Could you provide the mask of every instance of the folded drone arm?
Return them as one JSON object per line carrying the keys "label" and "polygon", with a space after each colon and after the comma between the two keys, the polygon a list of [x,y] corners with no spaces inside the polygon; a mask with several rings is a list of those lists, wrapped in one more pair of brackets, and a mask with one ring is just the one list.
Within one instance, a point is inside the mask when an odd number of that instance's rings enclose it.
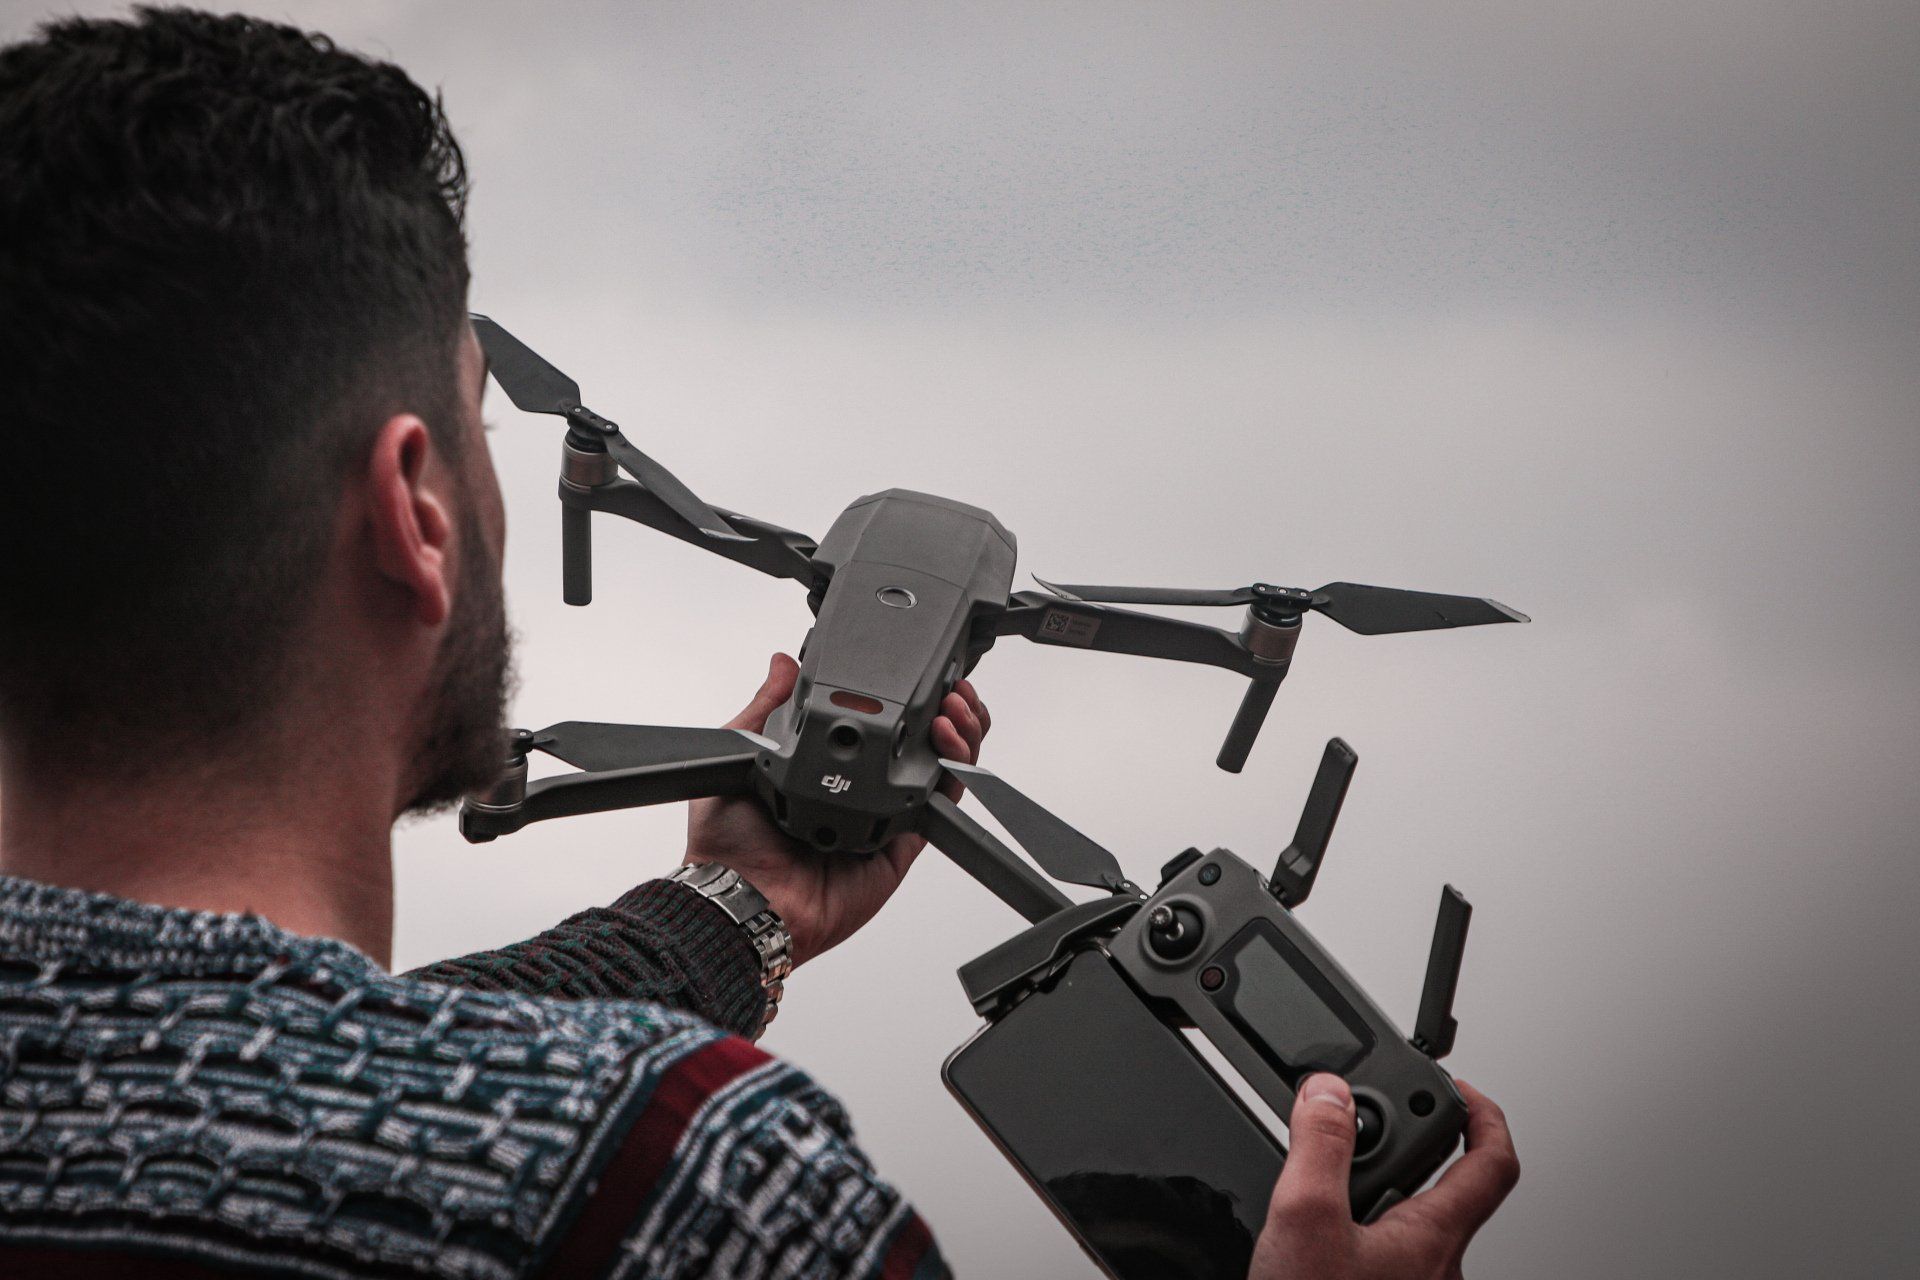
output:
{"label": "folded drone arm", "polygon": [[[583,529],[587,512],[600,511],[630,519],[772,576],[790,578],[810,585],[815,575],[811,559],[818,543],[804,535],[758,519],[722,509],[720,513],[747,541],[712,537],[679,515],[658,496],[637,482],[622,478],[587,487],[561,481],[558,492],[569,519],[577,520]],[[582,542],[581,557],[584,565],[586,543]]]}
{"label": "folded drone arm", "polygon": [[1217,628],[1118,607],[1034,592],[1014,592],[998,624],[998,634],[1021,634],[1036,642],[1211,665],[1248,677],[1250,681],[1216,762],[1223,770],[1240,772],[1289,666],[1291,643],[1286,644],[1283,654],[1262,658],[1252,651],[1242,636]]}
{"label": "folded drone arm", "polygon": [[1021,635],[1038,643],[1129,654],[1216,666],[1248,676],[1259,674],[1266,665],[1250,653],[1237,635],[1223,629],[1147,613],[1027,591],[1014,593],[996,628],[1001,635]]}
{"label": "folded drone arm", "polygon": [[571,773],[527,783],[520,795],[504,794],[499,786],[486,799],[470,799],[461,806],[459,821],[461,834],[474,843],[516,832],[531,823],[561,817],[678,802],[715,796],[749,793],[758,747],[741,734],[738,748],[627,768]]}

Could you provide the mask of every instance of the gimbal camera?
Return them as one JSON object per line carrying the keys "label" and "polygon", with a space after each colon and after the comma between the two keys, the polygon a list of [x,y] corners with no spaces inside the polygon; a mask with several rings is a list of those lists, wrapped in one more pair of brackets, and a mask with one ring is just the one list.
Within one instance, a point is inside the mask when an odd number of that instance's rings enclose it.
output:
{"label": "gimbal camera", "polygon": [[[1150,895],[1128,880],[1113,855],[989,771],[938,759],[928,735],[942,699],[1001,637],[1219,666],[1250,680],[1217,762],[1238,773],[1290,667],[1304,615],[1316,611],[1363,635],[1528,620],[1493,600],[1331,582],[1315,592],[1263,584],[1223,592],[1046,584],[1048,593],[1012,591],[1016,540],[989,512],[950,499],[895,488],[854,501],[819,540],[708,504],[581,401],[578,385],[486,316],[472,318],[493,375],[519,409],[566,419],[561,472],[564,599],[590,603],[592,513],[629,518],[770,575],[803,583],[814,615],[793,694],[761,732],[572,721],[514,734],[502,778],[461,806],[461,833],[480,842],[556,817],[726,795],[756,795],[780,828],[821,856],[867,856],[901,833],[918,832],[1032,925],[963,968],[963,985],[989,1025],[947,1062],[948,1085],[1107,1271],[1119,1277],[1242,1275],[1285,1151],[1180,1032],[1200,1030],[1270,1108],[1284,1114],[1303,1073],[1336,1070],[1353,1084],[1360,1123],[1352,1202],[1363,1217],[1416,1190],[1454,1150],[1466,1109],[1436,1060],[1452,1046],[1451,1001],[1470,908],[1447,888],[1414,1040],[1408,1041],[1291,914],[1309,892],[1356,758],[1340,740],[1330,743],[1294,841],[1268,878],[1225,849],[1180,854]],[[948,776],[962,781],[1049,877],[1107,893],[1078,905],[938,789]],[[1117,604],[1245,606],[1238,633],[1121,607]],[[579,771],[529,782],[526,757],[539,749]]]}

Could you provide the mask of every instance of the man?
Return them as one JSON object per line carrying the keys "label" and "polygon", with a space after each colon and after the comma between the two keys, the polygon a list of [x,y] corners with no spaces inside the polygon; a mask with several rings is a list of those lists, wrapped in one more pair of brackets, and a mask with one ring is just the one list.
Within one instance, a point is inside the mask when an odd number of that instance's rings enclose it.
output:
{"label": "man", "polygon": [[[797,965],[849,936],[885,902],[919,849],[905,840],[871,861],[816,860],[787,844],[748,800],[694,806],[687,861],[710,869],[653,882],[515,947],[390,977],[390,825],[488,781],[499,763],[507,650],[500,581],[504,518],[479,419],[485,367],[465,318],[464,165],[437,105],[402,73],[282,25],[149,9],[129,21],[60,21],[0,61],[0,723],[0,1274],[423,1276],[943,1275],[929,1231],[855,1149],[844,1113],[812,1080],[752,1047],[784,975],[781,929]],[[1445,1275],[1515,1175],[1499,1112],[1475,1094],[1472,1149],[1435,1187],[1364,1230],[1344,1210],[1353,1108],[1330,1076],[1303,1089],[1291,1159],[1255,1264],[1257,1276]],[[985,708],[963,685],[931,732],[942,754],[971,761],[988,726]],[[792,690],[794,664],[780,657],[735,727],[758,728]]]}

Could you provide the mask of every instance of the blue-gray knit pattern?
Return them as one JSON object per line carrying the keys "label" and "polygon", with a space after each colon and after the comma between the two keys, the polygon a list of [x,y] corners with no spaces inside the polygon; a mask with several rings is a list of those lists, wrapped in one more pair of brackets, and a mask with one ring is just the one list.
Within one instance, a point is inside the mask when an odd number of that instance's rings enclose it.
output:
{"label": "blue-gray knit pattern", "polygon": [[[178,911],[0,877],[0,1244],[160,1246],[214,1263],[261,1264],[311,1276],[390,1274],[497,1280],[530,1274],[567,1231],[601,1164],[624,1138],[665,1073],[723,1034],[697,1018],[652,1004],[606,1000],[563,1002],[460,990],[390,976],[347,945],[289,934],[256,917]],[[666,1174],[688,1192],[663,1197],[623,1238],[619,1270],[636,1275],[704,1275],[719,1258],[728,1274],[853,1275],[872,1265],[909,1210],[853,1148],[839,1106],[796,1070],[771,1061],[755,1071],[723,1133],[690,1134]],[[795,1219],[813,1224],[793,1249]]]}

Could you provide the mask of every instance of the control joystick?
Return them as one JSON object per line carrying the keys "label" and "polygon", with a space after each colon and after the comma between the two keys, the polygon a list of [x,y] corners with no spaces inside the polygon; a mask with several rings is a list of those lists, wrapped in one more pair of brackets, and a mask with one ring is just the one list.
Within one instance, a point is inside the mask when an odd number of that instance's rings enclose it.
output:
{"label": "control joystick", "polygon": [[1190,956],[1199,948],[1204,932],[1204,925],[1198,913],[1186,904],[1163,904],[1155,905],[1147,914],[1146,947],[1155,957],[1167,962],[1177,962]]}

